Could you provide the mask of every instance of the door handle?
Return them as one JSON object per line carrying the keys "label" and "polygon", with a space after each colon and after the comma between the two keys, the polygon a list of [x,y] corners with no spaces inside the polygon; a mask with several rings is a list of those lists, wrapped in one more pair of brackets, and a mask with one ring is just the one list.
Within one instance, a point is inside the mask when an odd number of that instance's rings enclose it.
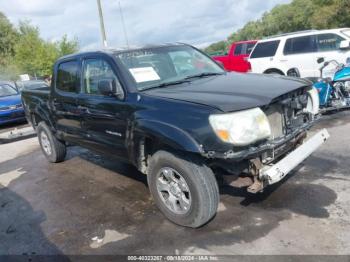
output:
{"label": "door handle", "polygon": [[77,108],[80,112],[89,114],[90,113],[88,108],[84,106],[80,106],[80,104]]}

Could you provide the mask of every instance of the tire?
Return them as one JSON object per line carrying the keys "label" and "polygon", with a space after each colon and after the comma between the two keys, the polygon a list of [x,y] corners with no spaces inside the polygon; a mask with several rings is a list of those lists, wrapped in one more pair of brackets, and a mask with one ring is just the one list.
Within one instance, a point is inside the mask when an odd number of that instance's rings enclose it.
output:
{"label": "tire", "polygon": [[38,125],[37,129],[37,133],[40,145],[43,153],[49,162],[56,163],[64,161],[66,154],[66,148],[65,144],[57,139],[52,133],[50,129],[44,122],[40,122]]}
{"label": "tire", "polygon": [[[214,174],[210,168],[205,165],[197,158],[187,156],[183,157],[176,154],[165,151],[157,151],[150,160],[148,176],[147,176],[149,188],[152,196],[157,206],[168,219],[178,225],[195,228],[202,226],[210,220],[216,213],[219,201],[219,191],[217,182]],[[169,181],[174,184],[174,180],[179,183],[174,186],[169,185]],[[183,205],[181,205],[179,200],[174,201],[175,198],[180,199]],[[170,199],[173,199],[173,204],[169,205]],[[178,193],[176,198],[172,192]],[[164,184],[167,189],[162,191]],[[171,173],[172,179],[167,178]],[[187,183],[184,186],[183,182]],[[182,191],[179,193],[178,190]]]}

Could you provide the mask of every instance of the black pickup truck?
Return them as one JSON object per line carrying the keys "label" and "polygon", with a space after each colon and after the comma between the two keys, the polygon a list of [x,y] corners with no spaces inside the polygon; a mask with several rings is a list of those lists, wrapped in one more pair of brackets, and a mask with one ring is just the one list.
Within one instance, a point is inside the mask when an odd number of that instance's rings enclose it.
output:
{"label": "black pickup truck", "polygon": [[147,175],[149,188],[155,202],[168,219],[180,225],[192,227],[200,227],[215,215],[219,201],[218,179],[230,182],[234,185],[247,188],[250,193],[258,193],[271,184],[278,182],[322,144],[330,136],[323,130],[306,140],[306,130],[312,125],[318,112],[318,94],[307,81],[278,76],[231,73],[226,72],[214,61],[196,48],[182,44],[169,44],[124,50],[110,50],[79,53],[61,58],[54,64],[53,79],[50,90],[24,90],[22,96],[26,117],[36,130],[43,153],[50,162],[64,161],[67,144],[79,145],[135,165],[143,173]]}

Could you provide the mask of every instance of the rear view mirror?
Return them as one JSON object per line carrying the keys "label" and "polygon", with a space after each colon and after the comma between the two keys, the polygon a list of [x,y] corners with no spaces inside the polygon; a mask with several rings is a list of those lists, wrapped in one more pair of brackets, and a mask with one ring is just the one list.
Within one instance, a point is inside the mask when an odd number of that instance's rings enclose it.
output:
{"label": "rear view mirror", "polygon": [[320,64],[324,62],[326,60],[322,57],[321,57],[317,59],[317,63]]}
{"label": "rear view mirror", "polygon": [[350,41],[348,40],[344,40],[340,42],[340,46],[339,49],[349,49],[350,47]]}
{"label": "rear view mirror", "polygon": [[106,96],[110,96],[115,95],[116,91],[116,84],[114,80],[112,79],[102,79],[98,81],[98,89],[101,94]]}

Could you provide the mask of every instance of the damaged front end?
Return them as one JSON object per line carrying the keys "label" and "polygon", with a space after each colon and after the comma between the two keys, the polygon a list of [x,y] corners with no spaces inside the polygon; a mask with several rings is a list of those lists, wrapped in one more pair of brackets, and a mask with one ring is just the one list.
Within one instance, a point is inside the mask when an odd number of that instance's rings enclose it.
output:
{"label": "damaged front end", "polygon": [[[322,144],[328,139],[329,135],[327,130],[323,130],[318,133],[306,141],[307,135],[307,131],[318,118],[318,110],[319,106],[317,90],[307,88],[303,88],[278,98],[272,103],[262,109],[268,120],[271,130],[270,137],[256,143],[242,147],[234,147],[230,150],[225,152],[217,152],[209,151],[205,154],[214,168],[226,170],[230,175],[224,177],[225,181],[233,186],[242,187],[247,187],[249,192],[254,193],[262,191],[266,186],[277,182],[284,178],[288,173],[304,160]],[[234,178],[232,174],[239,175]]]}

